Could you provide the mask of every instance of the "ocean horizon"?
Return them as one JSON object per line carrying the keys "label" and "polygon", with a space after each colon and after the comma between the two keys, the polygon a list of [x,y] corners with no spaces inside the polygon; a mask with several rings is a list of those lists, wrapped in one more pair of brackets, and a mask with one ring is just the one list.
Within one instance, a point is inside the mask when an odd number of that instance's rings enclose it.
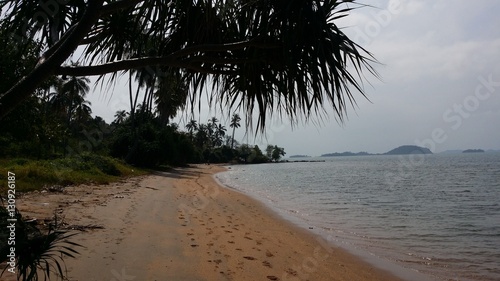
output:
{"label": "ocean horizon", "polygon": [[322,162],[275,163],[252,165],[232,165],[229,170],[216,176],[221,183],[247,194],[261,201],[292,222],[307,227],[338,245],[353,250],[358,254],[426,275],[430,280],[492,281],[500,279],[500,152],[475,154],[423,155],[377,155],[367,156],[306,158],[310,160],[326,160]]}

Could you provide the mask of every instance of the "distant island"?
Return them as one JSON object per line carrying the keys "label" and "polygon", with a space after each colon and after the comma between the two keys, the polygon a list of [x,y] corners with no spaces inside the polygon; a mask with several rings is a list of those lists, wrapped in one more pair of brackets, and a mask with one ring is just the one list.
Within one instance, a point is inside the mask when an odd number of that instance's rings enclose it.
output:
{"label": "distant island", "polygon": [[293,156],[289,156],[289,158],[308,158],[312,156],[307,155],[291,155]]}
{"label": "distant island", "polygon": [[461,149],[462,150],[457,149],[453,150],[447,150],[439,153],[442,154],[453,154],[472,153],[496,153],[500,152],[500,150],[488,149],[489,150],[477,149],[469,149],[465,150]]}
{"label": "distant island", "polygon": [[433,154],[428,148],[416,146],[414,145],[404,145],[383,154],[386,155],[400,155],[419,154]]}
{"label": "distant island", "polygon": [[374,155],[366,152],[361,152],[355,153],[348,151],[349,152],[335,153],[330,153],[321,155],[321,157],[330,157],[347,156],[359,156]]}
{"label": "distant island", "polygon": [[462,153],[484,153],[485,151],[481,149],[469,149],[462,151]]}
{"label": "distant island", "polygon": [[421,154],[433,154],[428,148],[416,146],[414,145],[403,145],[387,152],[382,154],[373,154],[366,152],[361,152],[355,153],[347,151],[348,152],[337,153],[339,152],[324,154],[320,156],[322,157],[328,157],[351,156],[358,156],[381,155],[398,155]]}

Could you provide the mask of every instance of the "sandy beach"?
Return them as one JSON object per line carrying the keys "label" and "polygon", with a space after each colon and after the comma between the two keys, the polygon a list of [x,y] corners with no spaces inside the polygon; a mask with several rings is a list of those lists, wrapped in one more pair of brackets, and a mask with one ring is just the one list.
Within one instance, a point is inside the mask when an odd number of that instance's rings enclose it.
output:
{"label": "sandy beach", "polygon": [[20,198],[18,207],[24,215],[42,221],[56,213],[66,227],[79,232],[74,240],[86,247],[78,249],[81,255],[76,259],[66,259],[69,281],[194,280],[382,280],[387,281],[402,280],[369,264],[347,252],[280,218],[261,203],[243,194],[219,185],[213,178],[213,174],[224,171],[224,167],[213,165],[199,165],[125,180],[113,184],[96,186],[86,185],[69,187],[63,192],[29,193]]}

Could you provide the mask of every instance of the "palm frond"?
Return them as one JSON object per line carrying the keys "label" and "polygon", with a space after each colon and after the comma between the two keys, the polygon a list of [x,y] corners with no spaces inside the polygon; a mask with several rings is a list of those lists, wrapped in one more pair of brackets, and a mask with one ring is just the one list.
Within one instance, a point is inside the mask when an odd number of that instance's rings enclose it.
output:
{"label": "palm frond", "polygon": [[[264,130],[267,120],[275,115],[289,118],[293,124],[302,118],[307,120],[315,116],[325,116],[332,110],[341,122],[345,119],[348,107],[356,105],[355,92],[365,97],[362,81],[364,71],[377,76],[372,66],[376,61],[373,55],[346,36],[336,22],[350,13],[355,6],[353,0],[285,0],[267,1],[263,0],[241,1],[203,0],[190,1],[136,0],[106,1],[102,9],[87,18],[94,21],[86,36],[78,43],[85,48],[78,66],[66,65],[54,70],[55,74],[76,75],[102,75],[111,74],[108,79],[115,80],[119,71],[132,71],[140,83],[149,93],[153,93],[159,77],[165,75],[165,69],[175,69],[183,85],[189,85],[190,93],[184,98],[190,103],[192,111],[197,106],[200,111],[202,98],[208,92],[209,104],[231,112],[240,110],[245,113],[247,122],[251,122],[257,116],[257,129]],[[85,16],[94,1],[72,0],[59,8],[61,13],[43,22],[31,22],[31,32],[47,47],[57,45]],[[49,0],[12,0],[0,5],[10,16],[5,25],[17,32],[24,18],[33,19],[36,11]],[[152,104],[152,94],[145,101],[144,107]]]}

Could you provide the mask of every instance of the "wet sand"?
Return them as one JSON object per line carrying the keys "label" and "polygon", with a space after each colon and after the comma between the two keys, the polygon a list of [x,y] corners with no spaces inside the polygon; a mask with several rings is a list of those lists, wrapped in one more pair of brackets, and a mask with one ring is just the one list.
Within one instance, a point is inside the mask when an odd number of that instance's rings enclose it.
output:
{"label": "wet sand", "polygon": [[67,187],[64,193],[34,193],[23,196],[18,206],[22,213],[36,218],[40,221],[57,213],[67,227],[79,232],[74,240],[86,247],[78,249],[81,254],[77,259],[67,258],[68,280],[77,281],[188,280],[374,280],[395,281],[400,279],[363,261],[359,258],[280,218],[261,203],[236,191],[218,185],[213,178],[214,173],[224,171],[224,167],[213,165],[201,165],[125,180],[109,185]]}

